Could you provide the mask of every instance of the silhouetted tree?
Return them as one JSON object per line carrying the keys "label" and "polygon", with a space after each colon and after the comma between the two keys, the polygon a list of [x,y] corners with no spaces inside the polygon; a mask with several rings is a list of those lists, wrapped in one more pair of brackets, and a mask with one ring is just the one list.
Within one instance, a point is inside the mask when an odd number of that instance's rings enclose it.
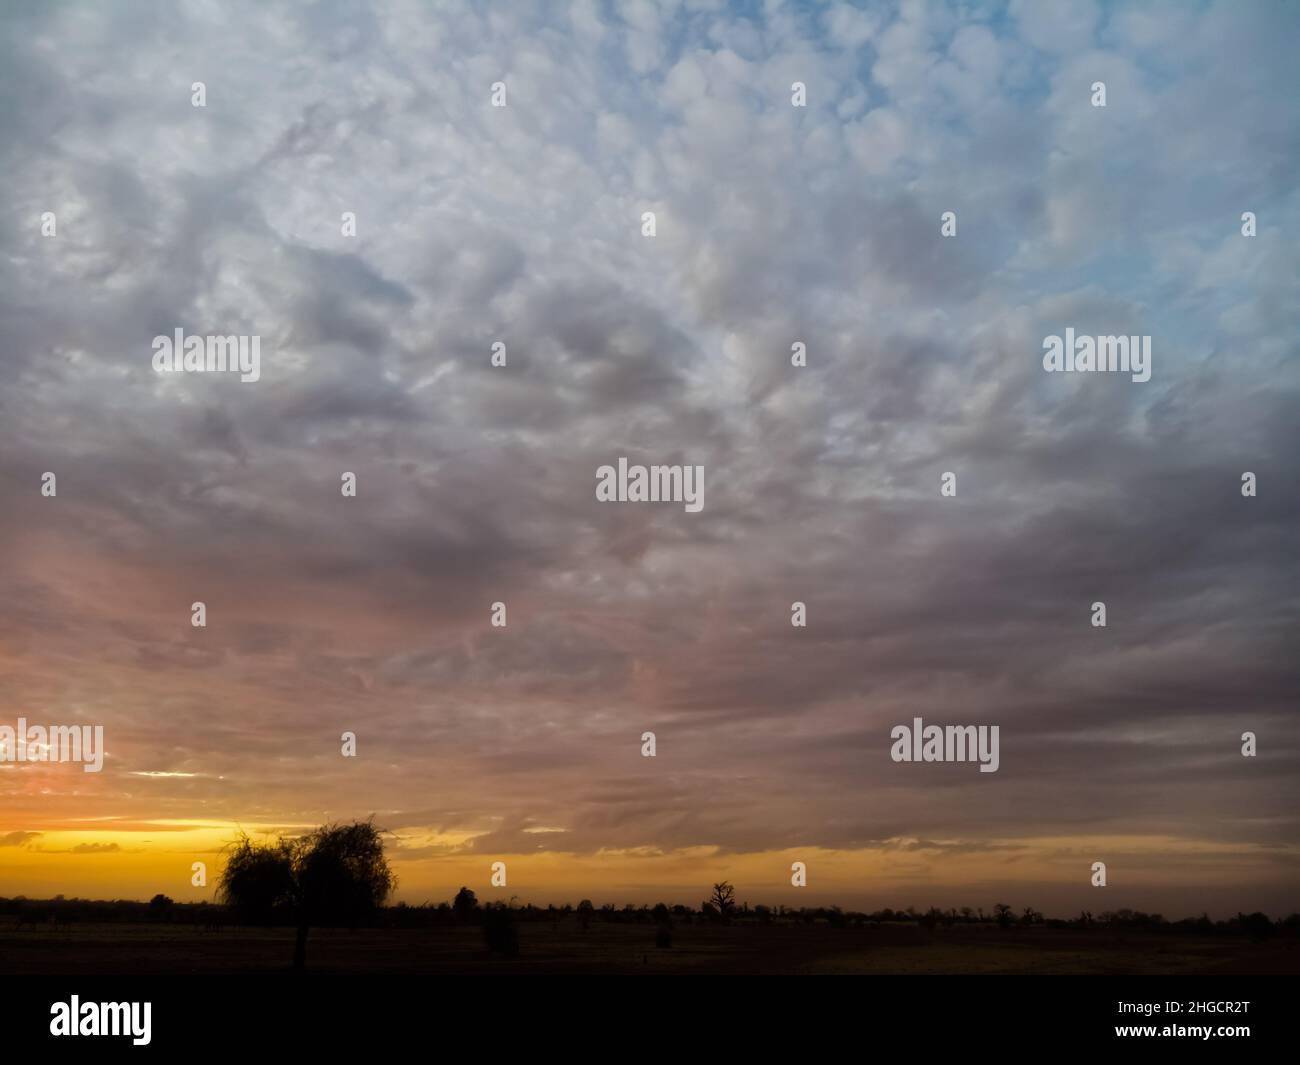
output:
{"label": "silhouetted tree", "polygon": [[594,913],[594,906],[590,899],[584,899],[579,902],[576,912],[579,928],[585,932],[588,928],[591,918]]}
{"label": "silhouetted tree", "polygon": [[150,919],[157,921],[164,921],[168,919],[175,902],[164,894],[158,893],[150,901]]}
{"label": "silhouetted tree", "polygon": [[283,839],[272,842],[255,842],[243,833],[233,845],[218,886],[217,898],[230,906],[240,923],[258,925],[269,924],[292,906],[295,892],[293,865],[293,843]]}
{"label": "silhouetted tree", "polygon": [[452,911],[457,921],[463,924],[475,923],[479,917],[479,905],[475,893],[466,886],[462,886],[452,902]]}
{"label": "silhouetted tree", "polygon": [[341,825],[323,826],[298,842],[294,850],[294,868],[297,891],[298,939],[295,954],[295,969],[304,967],[307,930],[313,925],[342,924],[354,927],[369,917],[386,901],[396,882],[384,856],[381,834],[370,821]]}
{"label": "silhouetted tree", "polygon": [[994,911],[997,924],[1001,927],[1005,928],[1010,926],[1014,920],[1010,905],[1000,903],[995,905]]}
{"label": "silhouetted tree", "polygon": [[726,921],[735,907],[735,888],[728,882],[724,881],[713,885],[713,891],[708,901],[716,910],[721,920]]}
{"label": "silhouetted tree", "polygon": [[278,912],[289,911],[297,928],[293,965],[296,970],[304,969],[307,938],[311,926],[346,924],[354,927],[384,904],[396,882],[384,856],[380,831],[370,821],[322,826],[303,838],[258,844],[242,834],[222,874],[218,895],[243,916],[268,921]]}

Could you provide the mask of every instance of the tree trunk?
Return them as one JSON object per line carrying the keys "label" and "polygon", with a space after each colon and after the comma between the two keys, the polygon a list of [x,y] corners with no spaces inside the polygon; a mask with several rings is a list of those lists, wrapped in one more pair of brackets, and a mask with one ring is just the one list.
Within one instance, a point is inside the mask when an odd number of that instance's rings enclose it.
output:
{"label": "tree trunk", "polygon": [[308,926],[305,922],[298,925],[297,931],[293,963],[294,971],[302,971],[305,967],[305,962]]}

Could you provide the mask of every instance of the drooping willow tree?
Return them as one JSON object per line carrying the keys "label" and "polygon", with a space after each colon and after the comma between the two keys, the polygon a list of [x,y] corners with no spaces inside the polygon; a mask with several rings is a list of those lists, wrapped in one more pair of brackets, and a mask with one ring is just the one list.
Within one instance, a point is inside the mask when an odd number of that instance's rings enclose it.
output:
{"label": "drooping willow tree", "polygon": [[232,908],[248,924],[268,924],[290,919],[297,927],[293,965],[296,970],[305,967],[307,937],[311,926],[360,925],[387,900],[397,881],[385,858],[380,830],[369,821],[321,826],[306,836],[258,842],[243,834],[233,842],[218,888],[218,898]]}

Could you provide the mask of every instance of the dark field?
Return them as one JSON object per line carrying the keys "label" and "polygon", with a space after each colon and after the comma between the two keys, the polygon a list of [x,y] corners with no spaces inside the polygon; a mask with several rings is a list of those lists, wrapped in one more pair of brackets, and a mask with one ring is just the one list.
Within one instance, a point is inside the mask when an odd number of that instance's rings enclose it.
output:
{"label": "dark field", "polygon": [[[843,928],[796,924],[685,925],[674,928],[671,948],[656,948],[652,926],[595,922],[584,932],[573,921],[524,923],[519,929],[519,955],[509,959],[489,954],[477,926],[413,929],[313,930],[308,945],[307,970],[322,973],[465,974],[486,973],[585,974],[724,973],[749,974],[1300,974],[1300,943],[1292,939],[1258,943],[1239,936],[1093,931],[1048,928],[1004,929],[988,926],[927,929],[908,925]],[[0,925],[0,975],[234,973],[288,972],[293,950],[293,930],[232,927],[210,931],[188,925],[98,924],[18,928],[10,920]]]}

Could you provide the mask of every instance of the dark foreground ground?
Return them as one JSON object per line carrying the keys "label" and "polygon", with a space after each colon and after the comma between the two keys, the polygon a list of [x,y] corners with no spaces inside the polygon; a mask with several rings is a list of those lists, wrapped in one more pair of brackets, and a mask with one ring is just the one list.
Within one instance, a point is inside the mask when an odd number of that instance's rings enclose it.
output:
{"label": "dark foreground ground", "polygon": [[[585,932],[571,922],[521,924],[518,958],[506,959],[487,953],[481,930],[473,926],[422,929],[312,930],[307,963],[312,972],[419,974],[529,973],[998,974],[1261,974],[1300,974],[1300,943],[1292,939],[1257,943],[1245,937],[1039,928],[1005,930],[985,926],[927,929],[906,925],[840,929],[819,925],[682,925],[674,928],[671,948],[656,948],[652,925],[592,923]],[[31,928],[0,923],[0,975],[255,973],[286,970],[293,953],[293,932],[287,929],[228,928],[220,930],[161,924],[113,924]]]}

